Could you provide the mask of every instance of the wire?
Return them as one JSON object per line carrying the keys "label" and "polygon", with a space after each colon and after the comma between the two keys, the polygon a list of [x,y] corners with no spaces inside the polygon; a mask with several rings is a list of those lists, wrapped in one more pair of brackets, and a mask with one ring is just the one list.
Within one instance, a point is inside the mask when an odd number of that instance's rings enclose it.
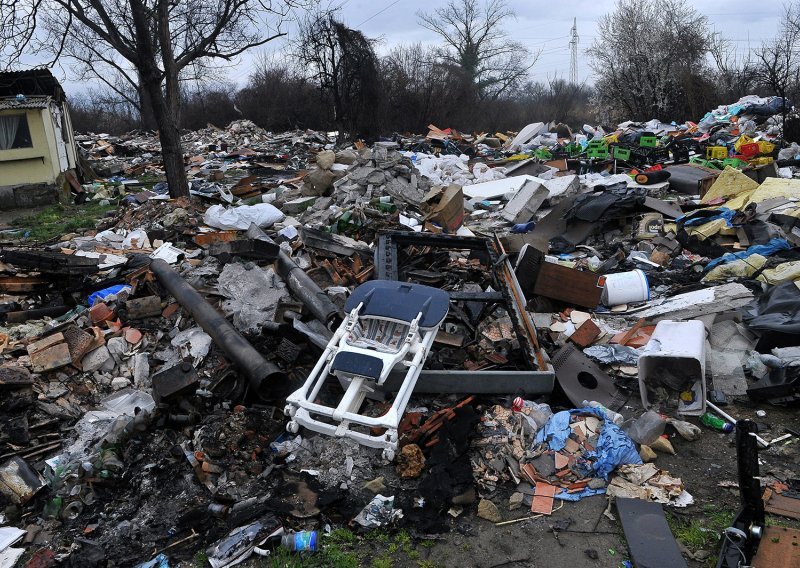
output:
{"label": "wire", "polygon": [[[747,561],[746,556],[742,550],[739,543],[738,543],[732,539],[728,531],[730,529],[737,530],[737,532],[742,532],[732,527],[730,527],[722,532],[726,540],[738,551],[742,558],[742,562],[738,564],[738,568],[747,568]],[[746,539],[746,535],[744,538]]]}
{"label": "wire", "polygon": [[357,28],[359,28],[365,23],[376,17],[390,8],[400,2],[400,0],[396,0],[381,10],[377,12],[365,20],[355,26]]}

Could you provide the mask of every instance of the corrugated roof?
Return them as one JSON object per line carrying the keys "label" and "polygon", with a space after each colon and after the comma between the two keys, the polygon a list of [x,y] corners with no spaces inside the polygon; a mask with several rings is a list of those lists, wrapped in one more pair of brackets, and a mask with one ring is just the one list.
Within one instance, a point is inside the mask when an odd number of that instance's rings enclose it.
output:
{"label": "corrugated roof", "polygon": [[13,96],[20,93],[31,96],[51,96],[60,101],[63,97],[63,91],[59,83],[49,70],[45,68],[0,73],[0,97]]}
{"label": "corrugated roof", "polygon": [[15,97],[0,98],[0,110],[8,110],[17,109],[21,110],[28,109],[36,109],[47,108],[51,98],[46,96],[27,96],[23,102],[18,102]]}

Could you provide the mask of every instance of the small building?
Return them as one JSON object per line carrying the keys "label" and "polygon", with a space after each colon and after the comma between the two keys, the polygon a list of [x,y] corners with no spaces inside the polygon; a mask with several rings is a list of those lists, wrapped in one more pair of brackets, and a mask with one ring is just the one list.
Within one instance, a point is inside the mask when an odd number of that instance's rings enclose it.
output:
{"label": "small building", "polygon": [[77,185],[75,174],[77,160],[74,136],[65,95],[60,84],[47,68],[24,71],[0,73],[0,210],[33,206],[54,203],[62,193],[68,195],[70,185]]}

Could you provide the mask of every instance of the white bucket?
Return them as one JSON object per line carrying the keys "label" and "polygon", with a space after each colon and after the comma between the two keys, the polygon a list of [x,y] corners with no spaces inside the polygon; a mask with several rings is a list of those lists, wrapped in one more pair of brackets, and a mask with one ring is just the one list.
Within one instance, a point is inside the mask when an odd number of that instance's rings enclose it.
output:
{"label": "white bucket", "polygon": [[609,307],[628,303],[643,302],[650,299],[650,292],[649,285],[646,274],[642,270],[636,269],[631,271],[606,275],[605,282],[601,297],[602,303]]}

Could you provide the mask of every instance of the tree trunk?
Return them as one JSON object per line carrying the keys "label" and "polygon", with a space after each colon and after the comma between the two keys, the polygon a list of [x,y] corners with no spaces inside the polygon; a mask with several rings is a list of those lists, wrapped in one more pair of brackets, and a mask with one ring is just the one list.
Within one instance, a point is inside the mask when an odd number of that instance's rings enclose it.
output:
{"label": "tree trunk", "polygon": [[148,91],[146,87],[141,81],[137,89],[138,93],[141,125],[146,130],[156,130],[157,126],[154,113],[151,99]]}
{"label": "tree trunk", "polygon": [[137,58],[136,65],[140,80],[144,84],[150,99],[159,134],[170,197],[175,198],[189,196],[189,191],[177,118],[177,109],[167,98],[161,85],[163,76],[156,62],[156,49],[150,31],[150,14],[142,0],[130,0],[135,31],[137,38]]}

